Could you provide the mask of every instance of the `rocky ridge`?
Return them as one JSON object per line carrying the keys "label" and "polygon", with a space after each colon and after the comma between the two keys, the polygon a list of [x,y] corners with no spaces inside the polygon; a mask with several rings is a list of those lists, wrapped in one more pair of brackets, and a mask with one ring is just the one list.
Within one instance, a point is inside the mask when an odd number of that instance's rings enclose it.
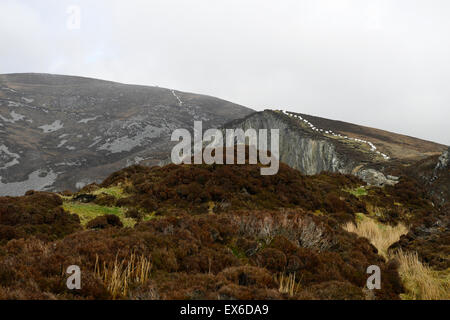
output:
{"label": "rocky ridge", "polygon": [[[384,167],[389,167],[391,163],[400,161],[413,162],[427,157],[431,154],[439,154],[446,146],[376,129],[368,128],[293,112],[280,110],[266,110],[262,112],[252,114],[243,119],[234,120],[224,126],[224,130],[228,128],[252,129],[272,129],[276,128],[280,130],[280,161],[306,174],[311,175],[325,171],[356,175],[371,185],[380,186],[397,184],[398,176],[383,171]],[[414,148],[418,144],[424,146],[422,153]],[[384,143],[378,143],[379,139],[384,139]],[[327,128],[318,124],[328,124]],[[398,152],[403,147],[404,153]]]}

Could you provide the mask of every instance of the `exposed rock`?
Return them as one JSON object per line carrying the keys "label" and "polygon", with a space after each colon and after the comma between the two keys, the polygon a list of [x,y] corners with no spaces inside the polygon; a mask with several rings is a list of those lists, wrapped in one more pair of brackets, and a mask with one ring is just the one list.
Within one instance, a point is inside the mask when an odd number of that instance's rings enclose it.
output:
{"label": "exposed rock", "polygon": [[[434,143],[385,131],[327,119],[297,113],[268,110],[252,114],[243,119],[238,119],[226,124],[224,128],[256,129],[279,129],[280,137],[279,151],[280,155],[280,161],[306,174],[311,175],[325,171],[356,175],[368,183],[374,185],[394,185],[399,181],[399,177],[392,175],[385,176],[383,170],[388,164],[400,159],[406,163],[412,163],[419,159],[423,159],[427,153],[437,153],[442,151],[444,146]],[[392,159],[383,153],[393,149],[398,157],[405,153],[405,158]],[[370,141],[376,141],[376,146]],[[381,151],[376,150],[379,145]]]}
{"label": "exposed rock", "polygon": [[435,170],[442,170],[448,167],[450,160],[450,146],[446,151],[442,153],[442,154],[439,158]]}
{"label": "exposed rock", "polygon": [[429,157],[417,162],[412,166],[405,168],[406,174],[415,179],[421,184],[425,185],[425,189],[435,205],[442,210],[450,213],[450,204],[448,200],[450,197],[450,176],[449,155],[449,151],[447,148],[442,154]]}
{"label": "exposed rock", "polygon": [[355,157],[347,157],[345,152],[352,152],[343,145],[338,145],[330,139],[320,134],[311,132],[295,125],[288,117],[272,111],[266,110],[266,111],[253,114],[242,120],[237,120],[225,125],[225,128],[242,128],[244,131],[250,128],[257,129],[279,129],[280,137],[279,145],[280,155],[280,160],[292,167],[299,170],[308,175],[316,174],[325,171],[345,173],[350,173],[360,160],[365,159],[365,154],[356,154]]}
{"label": "exposed rock", "polygon": [[[0,76],[0,195],[22,195],[25,190],[31,189],[42,190],[74,190],[92,182],[100,182],[111,173],[139,160],[141,164],[154,165],[169,156],[172,145],[170,139],[172,131],[179,128],[192,129],[195,120],[202,120],[204,129],[219,127],[228,121],[243,117],[253,112],[253,110],[216,98],[156,87],[129,85],[87,78],[44,74],[9,74]],[[41,176],[35,178],[35,172],[55,172],[44,180]]]}
{"label": "exposed rock", "polygon": [[379,186],[390,185],[394,185],[399,182],[398,181],[398,177],[393,177],[397,179],[391,179],[392,175],[387,177],[382,173],[381,172],[374,169],[364,169],[357,172],[357,176],[370,185]]}
{"label": "exposed rock", "polygon": [[391,175],[387,175],[387,177],[386,175],[387,179],[395,181],[398,181],[399,179],[399,177]]}

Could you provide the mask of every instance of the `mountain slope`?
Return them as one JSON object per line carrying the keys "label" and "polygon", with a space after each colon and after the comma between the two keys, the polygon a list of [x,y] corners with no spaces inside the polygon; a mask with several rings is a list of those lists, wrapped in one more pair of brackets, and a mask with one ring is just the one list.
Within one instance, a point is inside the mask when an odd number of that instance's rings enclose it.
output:
{"label": "mountain slope", "polygon": [[413,137],[408,136],[370,127],[363,126],[345,122],[318,117],[302,114],[297,114],[314,124],[319,128],[325,128],[349,137],[364,139],[371,142],[378,147],[376,148],[385,154],[389,154],[390,158],[409,160],[418,160],[428,156],[439,154],[445,150],[445,146],[440,144]]}
{"label": "mountain slope", "polygon": [[446,146],[431,142],[385,131],[356,125],[339,121],[330,120],[292,112],[265,110],[265,111],[252,114],[243,119],[238,119],[224,125],[224,128],[241,128],[245,130],[249,128],[260,129],[273,129],[278,128],[280,132],[280,161],[307,174],[315,174],[325,171],[356,174],[365,180],[369,180],[375,183],[387,182],[378,177],[378,170],[393,166],[397,167],[410,165],[416,161],[432,155],[438,155],[445,150]]}
{"label": "mountain slope", "polygon": [[[385,262],[368,240],[345,231],[339,225],[349,221],[355,221],[357,212],[365,211],[365,201],[348,192],[362,183],[355,177],[328,173],[316,176],[306,176],[284,164],[277,175],[261,176],[259,165],[171,165],[163,167],[130,166],[111,175],[99,186],[94,184],[87,186],[76,195],[60,197],[56,194],[30,191],[24,197],[0,197],[0,250],[5,253],[0,256],[0,299],[16,297],[32,299],[73,299],[75,294],[79,299],[111,299],[116,297],[127,299],[159,298],[164,299],[398,299],[403,289],[394,264]],[[101,277],[96,264],[113,267],[114,261],[121,261],[128,267],[132,254],[148,258],[152,266],[145,281],[138,283],[126,278],[131,289],[114,296],[110,289],[107,278]],[[65,287],[65,279],[61,275],[61,265],[76,263],[83,271],[83,290],[76,292]],[[382,272],[382,288],[371,294],[364,289],[367,278],[366,270],[369,265],[378,265]],[[279,277],[289,277],[295,286],[290,293],[281,289]],[[131,217],[135,224],[126,223]],[[22,278],[31,279],[24,284]]]}
{"label": "mountain slope", "polygon": [[252,110],[230,102],[211,97],[156,87],[129,85],[87,78],[44,74],[9,74],[0,76],[0,195],[20,195],[29,189],[41,190],[45,189],[52,190],[74,189],[94,181],[100,181],[112,172],[131,164],[140,163],[153,165],[166,158],[170,152],[168,145],[172,131],[178,128],[192,129],[194,120],[202,120],[205,128],[218,127],[228,121],[249,115]]}

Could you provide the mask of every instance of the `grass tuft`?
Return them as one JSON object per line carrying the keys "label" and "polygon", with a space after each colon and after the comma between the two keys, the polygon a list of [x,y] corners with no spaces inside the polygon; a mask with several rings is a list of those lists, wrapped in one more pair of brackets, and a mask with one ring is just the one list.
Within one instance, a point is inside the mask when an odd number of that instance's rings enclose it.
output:
{"label": "grass tuft", "polygon": [[125,197],[126,195],[122,187],[120,186],[111,186],[107,188],[100,188],[92,192],[93,195],[99,195],[103,194],[110,195],[118,199]]}
{"label": "grass tuft", "polygon": [[394,227],[378,223],[372,219],[358,215],[357,224],[347,223],[344,227],[345,230],[355,233],[359,236],[367,238],[378,250],[381,255],[387,260],[397,260],[399,263],[399,274],[405,287],[407,292],[401,295],[401,299],[414,300],[446,300],[450,299],[450,274],[449,269],[442,271],[435,271],[420,261],[417,252],[405,252],[401,250],[394,252],[388,252],[388,248],[394,243],[398,241],[401,236],[409,231],[402,223]]}
{"label": "grass tuft", "polygon": [[97,255],[96,258],[95,267],[94,271],[97,277],[101,279],[105,285],[107,289],[111,294],[113,299],[116,299],[122,297],[126,297],[130,286],[136,284],[144,284],[149,278],[152,266],[151,261],[144,256],[137,256],[132,252],[126,264],[124,261],[118,262],[117,255],[113,264],[109,265],[105,263],[101,264]]}
{"label": "grass tuft", "polygon": [[287,294],[292,297],[293,296],[299,291],[300,287],[300,282],[298,283],[297,284],[295,280],[296,276],[294,272],[294,274],[290,274],[286,276],[282,273],[277,277],[276,275],[275,279],[276,281],[279,285],[279,292],[283,294]]}
{"label": "grass tuft", "polygon": [[384,225],[362,215],[358,215],[357,225],[351,222],[348,223],[343,227],[346,231],[356,233],[358,236],[367,238],[377,249],[382,256],[386,259],[388,259],[388,249],[391,245],[399,240],[401,236],[408,232],[408,228],[404,225],[400,223],[394,227],[388,225]]}
{"label": "grass tuft", "polygon": [[407,293],[401,295],[402,299],[409,300],[450,300],[450,269],[442,271],[437,271],[433,270],[428,266],[424,264],[420,261],[416,252],[405,252],[400,250],[391,256],[392,259],[396,259],[399,263],[399,273],[404,285],[407,290]]}

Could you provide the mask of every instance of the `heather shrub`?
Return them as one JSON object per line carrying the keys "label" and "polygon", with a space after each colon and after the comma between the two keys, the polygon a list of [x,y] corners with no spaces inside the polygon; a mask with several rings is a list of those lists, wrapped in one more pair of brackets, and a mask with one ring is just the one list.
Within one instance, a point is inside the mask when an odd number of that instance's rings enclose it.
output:
{"label": "heather shrub", "polygon": [[90,229],[104,229],[110,227],[123,227],[123,224],[118,216],[114,215],[103,215],[93,219],[87,223],[86,227]]}
{"label": "heather shrub", "polygon": [[[139,223],[133,228],[109,228],[76,232],[52,243],[47,243],[34,240],[12,240],[0,249],[0,287],[9,289],[0,291],[3,298],[22,296],[33,299],[60,298],[94,299],[115,298],[210,299],[262,299],[338,297],[354,298],[353,289],[349,293],[333,291],[308,290],[319,284],[334,281],[350,284],[361,289],[364,287],[367,276],[365,272],[368,265],[377,264],[382,268],[383,274],[390,269],[374,251],[367,241],[340,229],[333,230],[327,224],[327,218],[311,216],[301,210],[287,211],[250,211],[231,214],[193,216],[163,217]],[[126,294],[114,294],[104,277],[97,275],[96,264],[110,268],[118,261],[126,267],[132,254],[151,258],[152,268],[145,282],[137,282],[127,287]],[[325,240],[332,233],[336,243],[325,250],[315,244],[311,246],[301,246],[302,228],[310,223],[322,229]],[[65,287],[65,268],[73,264],[79,265],[83,271],[83,290],[72,292]],[[296,273],[295,286],[302,289],[293,295],[279,292],[279,283],[275,280],[280,273],[287,275]],[[387,283],[383,282],[381,291],[376,298],[398,298],[398,289]],[[254,219],[262,219],[263,223],[251,222],[248,229],[241,227],[244,221],[250,222]],[[265,240],[266,234],[275,234],[269,242]],[[387,275],[384,281],[394,281]],[[279,221],[272,219],[280,214]],[[392,274],[396,275],[396,270],[392,268]]]}
{"label": "heather shrub", "polygon": [[106,188],[126,183],[130,186],[129,195],[123,200],[119,199],[117,205],[124,206],[139,207],[148,212],[156,211],[161,215],[173,215],[173,210],[182,210],[191,214],[202,214],[210,212],[211,203],[213,212],[217,213],[228,212],[239,209],[271,209],[301,207],[307,210],[321,210],[346,221],[352,221],[354,212],[365,212],[364,204],[357,198],[342,190],[362,183],[355,177],[325,173],[311,177],[303,175],[299,172],[281,163],[279,173],[273,176],[261,176],[258,165],[170,165],[163,167],[149,167],[134,166],[126,168],[110,176],[102,183],[101,187]]}
{"label": "heather shrub", "polygon": [[144,213],[138,209],[134,208],[130,208],[132,209],[128,209],[125,213],[125,216],[128,218],[132,218],[136,220],[136,221],[140,221],[144,218],[145,214],[146,213]]}
{"label": "heather shrub", "polygon": [[287,260],[286,255],[281,251],[276,249],[270,248],[265,248],[258,253],[255,259],[257,265],[267,269],[273,272],[277,272],[286,268]]}
{"label": "heather shrub", "polygon": [[348,282],[334,281],[328,281],[330,282],[325,282],[311,286],[307,291],[316,299],[325,300],[365,300],[366,296],[362,288],[356,286]]}
{"label": "heather shrub", "polygon": [[[386,188],[367,187],[367,195],[359,198],[346,191],[362,185],[357,177],[328,173],[308,177],[282,164],[276,176],[260,176],[260,165],[171,165],[160,167],[131,166],[111,175],[100,185],[88,185],[77,195],[91,195],[108,210],[113,206],[128,217],[137,220],[136,224],[123,229],[118,215],[99,215],[87,224],[88,230],[81,230],[78,216],[69,214],[61,208],[61,197],[52,194],[32,192],[20,198],[0,198],[0,298],[23,297],[33,299],[104,299],[119,298],[144,299],[397,299],[404,290],[398,274],[398,264],[386,261],[369,241],[343,229],[345,223],[357,221],[357,213],[365,212],[379,221],[386,220],[394,227],[396,219],[417,223],[414,233],[404,237],[409,244],[437,226],[434,219],[427,220],[425,213],[429,208],[429,204],[413,198],[410,194],[401,195],[403,188],[417,188],[405,182],[398,187]],[[83,286],[81,291],[69,291],[65,286],[65,268],[72,264],[79,265],[83,271]],[[382,289],[370,294],[364,289],[367,278],[366,268],[374,264],[380,266],[382,273]],[[145,273],[145,281],[137,281],[129,262],[132,256],[147,258],[152,268]],[[109,276],[116,270],[115,280]]]}
{"label": "heather shrub", "polygon": [[333,240],[330,238],[331,232],[325,224],[314,221],[315,217],[307,215],[302,212],[298,213],[293,212],[285,213],[281,212],[275,215],[267,213],[258,215],[236,215],[235,223],[238,225],[240,234],[253,237],[269,245],[276,236],[284,236],[299,247],[315,249],[320,251],[330,249],[333,245]]}
{"label": "heather shrub", "polygon": [[273,278],[271,274],[265,269],[256,267],[246,266],[241,266],[237,267],[233,267],[229,268],[223,270],[219,275],[237,285],[244,286],[250,286],[266,288],[277,288],[276,283]]}
{"label": "heather shrub", "polygon": [[4,242],[11,239],[26,238],[34,236],[44,240],[52,240],[60,238],[81,229],[80,221],[78,216],[69,214],[61,208],[62,200],[58,195],[44,192],[38,192],[30,191],[27,195],[20,197],[0,197],[0,241]]}
{"label": "heather shrub", "polygon": [[106,194],[101,194],[97,196],[93,202],[96,204],[103,206],[115,206],[116,202],[116,197]]}

